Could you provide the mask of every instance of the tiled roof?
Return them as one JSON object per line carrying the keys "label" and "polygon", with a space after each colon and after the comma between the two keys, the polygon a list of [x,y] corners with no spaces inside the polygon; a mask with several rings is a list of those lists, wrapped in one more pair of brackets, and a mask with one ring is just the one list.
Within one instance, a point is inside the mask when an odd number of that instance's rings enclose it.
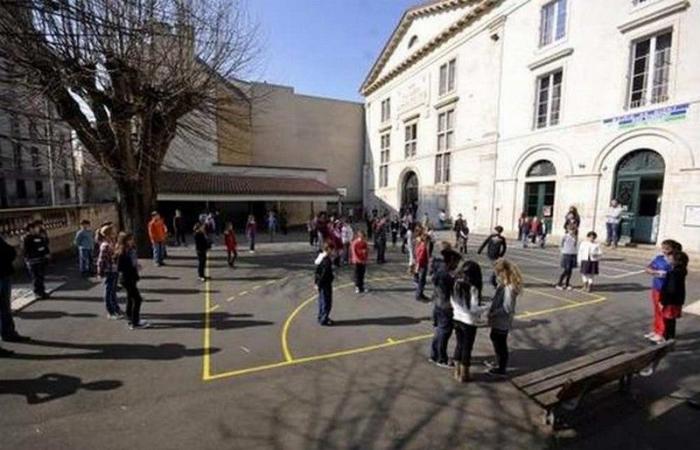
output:
{"label": "tiled roof", "polygon": [[159,176],[159,193],[164,194],[224,195],[239,195],[243,196],[256,195],[263,195],[268,196],[273,195],[288,196],[292,195],[319,196],[338,196],[337,190],[315,179],[303,178],[284,178],[240,176],[234,174],[170,171],[162,171]]}

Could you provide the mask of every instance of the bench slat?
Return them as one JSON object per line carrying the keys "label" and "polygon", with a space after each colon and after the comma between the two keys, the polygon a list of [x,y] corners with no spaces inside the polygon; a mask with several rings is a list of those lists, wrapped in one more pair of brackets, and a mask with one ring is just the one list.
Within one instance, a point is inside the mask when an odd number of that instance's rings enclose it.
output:
{"label": "bench slat", "polygon": [[570,360],[529,373],[512,379],[512,382],[517,388],[522,389],[529,386],[546,380],[558,376],[562,375],[603,360],[611,358],[625,352],[621,348],[613,346]]}

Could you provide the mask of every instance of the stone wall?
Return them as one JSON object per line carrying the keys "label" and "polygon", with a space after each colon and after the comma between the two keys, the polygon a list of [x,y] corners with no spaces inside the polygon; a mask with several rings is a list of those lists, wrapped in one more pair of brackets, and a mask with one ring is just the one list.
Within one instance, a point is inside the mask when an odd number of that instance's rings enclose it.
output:
{"label": "stone wall", "polygon": [[6,241],[18,249],[19,257],[15,260],[15,265],[20,268],[23,264],[21,243],[25,227],[29,222],[40,219],[44,221],[44,226],[48,233],[50,241],[50,248],[52,255],[67,254],[73,251],[73,239],[81,221],[85,219],[89,220],[94,228],[105,222],[111,221],[118,224],[118,212],[115,204],[111,203],[77,206],[38,208],[4,209],[0,211],[0,233]]}

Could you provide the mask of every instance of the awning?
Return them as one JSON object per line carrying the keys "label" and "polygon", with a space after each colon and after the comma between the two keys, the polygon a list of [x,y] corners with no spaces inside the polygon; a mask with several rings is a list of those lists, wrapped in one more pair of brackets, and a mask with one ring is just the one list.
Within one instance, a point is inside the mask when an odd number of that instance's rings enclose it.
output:
{"label": "awning", "polygon": [[232,174],[174,171],[162,171],[159,176],[159,201],[286,201],[313,201],[332,202],[337,201],[339,194],[335,189],[316,179],[305,178],[263,177],[243,176]]}

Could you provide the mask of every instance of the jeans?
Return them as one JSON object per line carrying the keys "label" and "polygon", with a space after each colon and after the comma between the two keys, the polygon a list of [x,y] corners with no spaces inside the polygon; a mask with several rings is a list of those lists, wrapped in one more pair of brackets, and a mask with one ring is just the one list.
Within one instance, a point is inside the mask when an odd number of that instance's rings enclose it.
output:
{"label": "jeans", "polygon": [[379,240],[376,245],[377,245],[376,249],[377,253],[377,263],[380,264],[384,264],[386,261],[385,255],[386,249],[386,241],[384,240]]}
{"label": "jeans", "polygon": [[427,267],[418,268],[416,273],[414,276],[414,280],[416,284],[416,288],[415,297],[417,300],[421,299],[424,295],[424,291],[426,283],[427,275],[428,268]]}
{"label": "jeans", "polygon": [[497,371],[505,374],[509,356],[509,352],[507,342],[508,334],[508,330],[503,330],[492,328],[490,334],[490,338],[492,342],[497,362]]}
{"label": "jeans", "polygon": [[201,278],[205,278],[206,261],[207,257],[207,252],[203,251],[198,251],[197,253],[198,265],[198,277]]}
{"label": "jeans", "polygon": [[79,269],[82,274],[91,274],[93,271],[93,260],[92,249],[86,248],[79,248]]}
{"label": "jeans", "polygon": [[249,234],[248,238],[249,240],[249,247],[250,251],[254,251],[255,249],[255,245],[256,235],[254,234]]}
{"label": "jeans", "polygon": [[619,224],[611,223],[606,223],[606,232],[607,230],[606,243],[611,244],[617,246],[619,241]]}
{"label": "jeans", "polygon": [[322,325],[326,323],[330,320],[330,314],[332,307],[332,284],[327,286],[319,286],[318,289],[319,294],[318,301],[318,323]]}
{"label": "jeans", "polygon": [[136,326],[140,324],[140,312],[142,301],[142,297],[138,289],[136,281],[123,281],[122,285],[126,291],[127,297],[126,315],[129,320],[129,323]]}
{"label": "jeans", "polygon": [[343,246],[343,263],[347,265],[349,263],[350,251],[350,243],[344,243]]}
{"label": "jeans", "polygon": [[466,366],[470,366],[472,353],[477,331],[477,327],[472,325],[467,324],[458,321],[454,321],[454,327],[457,341],[454,353],[454,360]]}
{"label": "jeans", "polygon": [[11,308],[11,277],[6,277],[0,278],[0,334],[4,337],[9,337],[16,334],[15,325],[12,317]]}
{"label": "jeans", "polygon": [[365,286],[364,282],[365,278],[366,269],[366,265],[358,263],[355,266],[355,286],[360,292],[364,292]]}
{"label": "jeans", "polygon": [[176,237],[176,241],[178,245],[186,245],[186,238],[185,231],[183,230],[177,230],[175,231]]}
{"label": "jeans", "polygon": [[46,261],[42,261],[40,262],[34,262],[27,265],[30,275],[33,281],[33,291],[35,295],[41,297],[46,295],[45,285],[44,282],[46,266]]}
{"label": "jeans", "polygon": [[310,231],[309,232],[309,242],[310,246],[314,246],[316,244],[318,237],[318,233],[314,230]]}
{"label": "jeans", "polygon": [[450,309],[446,309],[434,307],[433,312],[433,323],[435,328],[434,335],[431,346],[431,354],[430,358],[434,361],[440,363],[448,364],[448,356],[447,351],[448,343],[453,331],[453,311]]}
{"label": "jeans", "polygon": [[104,280],[104,294],[105,306],[108,314],[112,315],[120,313],[120,310],[117,299],[117,287],[119,275],[118,272],[106,272]]}
{"label": "jeans", "polygon": [[153,254],[153,259],[154,263],[159,265],[164,262],[165,254],[165,242],[152,242]]}
{"label": "jeans", "polygon": [[236,260],[238,255],[236,250],[232,250],[227,250],[227,260],[228,264],[230,267],[234,267],[235,261]]}

